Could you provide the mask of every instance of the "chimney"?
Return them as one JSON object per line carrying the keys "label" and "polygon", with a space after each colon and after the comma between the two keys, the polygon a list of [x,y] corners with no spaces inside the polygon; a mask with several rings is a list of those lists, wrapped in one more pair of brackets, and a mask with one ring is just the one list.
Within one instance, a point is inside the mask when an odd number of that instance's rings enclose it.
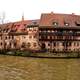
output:
{"label": "chimney", "polygon": [[75,15],[75,13],[72,13],[72,15]]}
{"label": "chimney", "polygon": [[51,15],[52,14],[55,12],[51,11]]}

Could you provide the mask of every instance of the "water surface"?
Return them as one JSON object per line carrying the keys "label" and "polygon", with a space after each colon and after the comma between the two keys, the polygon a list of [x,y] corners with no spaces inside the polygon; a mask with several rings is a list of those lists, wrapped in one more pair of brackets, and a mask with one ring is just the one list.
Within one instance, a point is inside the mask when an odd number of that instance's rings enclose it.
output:
{"label": "water surface", "polygon": [[41,58],[34,58],[26,57],[10,56],[6,56],[0,55],[0,80],[80,80],[80,59],[51,59],[43,58],[45,59]]}

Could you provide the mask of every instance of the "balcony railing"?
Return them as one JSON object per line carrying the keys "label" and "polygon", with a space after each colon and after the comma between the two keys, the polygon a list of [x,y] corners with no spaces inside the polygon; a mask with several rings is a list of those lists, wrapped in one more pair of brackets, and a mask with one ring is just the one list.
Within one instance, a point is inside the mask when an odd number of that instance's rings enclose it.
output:
{"label": "balcony railing", "polygon": [[80,33],[74,32],[75,33],[67,32],[40,32],[39,35],[50,35],[63,36],[68,35],[71,36],[69,35],[74,36],[80,36]]}
{"label": "balcony railing", "polygon": [[26,32],[12,32],[8,33],[8,35],[28,35],[28,33]]}
{"label": "balcony railing", "polygon": [[55,39],[49,38],[51,39],[45,38],[39,38],[39,41],[80,41],[80,39],[72,39],[66,38],[68,39],[64,38],[66,39]]}

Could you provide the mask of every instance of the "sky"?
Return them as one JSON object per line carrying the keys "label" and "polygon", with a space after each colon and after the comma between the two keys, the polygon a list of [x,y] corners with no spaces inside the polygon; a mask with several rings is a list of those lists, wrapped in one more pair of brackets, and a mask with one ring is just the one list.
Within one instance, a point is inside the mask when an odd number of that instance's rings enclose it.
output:
{"label": "sky", "polygon": [[4,16],[4,22],[11,22],[20,21],[22,17],[23,13],[24,15],[25,20],[38,19],[40,18],[42,12],[43,13],[48,13],[52,12],[57,13],[67,13],[69,14],[74,13],[80,15],[80,0],[0,0],[0,18],[1,20]]}

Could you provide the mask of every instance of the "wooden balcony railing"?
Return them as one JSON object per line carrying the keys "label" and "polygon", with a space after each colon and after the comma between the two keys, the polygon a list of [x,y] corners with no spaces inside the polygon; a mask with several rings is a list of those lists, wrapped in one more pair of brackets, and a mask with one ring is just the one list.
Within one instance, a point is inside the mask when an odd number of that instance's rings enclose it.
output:
{"label": "wooden balcony railing", "polygon": [[39,38],[39,41],[80,41],[80,39],[72,39],[66,38],[68,39],[64,38],[66,39],[55,39],[49,38],[51,39],[45,38]]}
{"label": "wooden balcony railing", "polygon": [[74,32],[75,33],[67,32],[39,32],[39,35],[53,35],[60,36],[64,36],[66,35],[69,36],[67,35],[71,36],[69,35],[74,36],[80,36],[80,33]]}

